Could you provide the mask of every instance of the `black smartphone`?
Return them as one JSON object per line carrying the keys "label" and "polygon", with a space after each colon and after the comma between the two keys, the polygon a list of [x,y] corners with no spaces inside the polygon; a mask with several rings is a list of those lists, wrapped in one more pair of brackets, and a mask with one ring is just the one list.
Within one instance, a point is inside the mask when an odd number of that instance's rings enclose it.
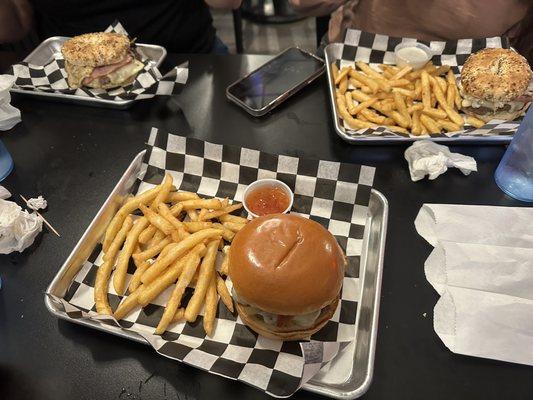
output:
{"label": "black smartphone", "polygon": [[252,115],[259,116],[266,114],[292,95],[322,74],[325,68],[324,61],[318,57],[296,47],[292,47],[284,51],[260,67],[228,87],[226,91],[227,98],[243,108]]}

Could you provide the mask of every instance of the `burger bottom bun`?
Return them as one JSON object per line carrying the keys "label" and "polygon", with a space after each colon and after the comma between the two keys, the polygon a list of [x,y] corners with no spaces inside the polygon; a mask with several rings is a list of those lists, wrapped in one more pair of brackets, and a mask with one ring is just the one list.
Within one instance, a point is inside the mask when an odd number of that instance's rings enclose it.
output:
{"label": "burger bottom bun", "polygon": [[335,312],[339,301],[339,296],[334,301],[324,308],[312,327],[299,330],[293,329],[282,329],[266,324],[263,319],[254,314],[247,312],[251,308],[236,302],[236,308],[240,317],[246,325],[260,335],[272,339],[287,341],[301,340],[307,338],[318,331],[327,324]]}
{"label": "burger bottom bun", "polygon": [[513,120],[519,116],[523,115],[531,103],[525,103],[524,107],[520,109],[513,112],[503,111],[498,111],[494,113],[484,114],[478,114],[471,111],[468,108],[462,109],[463,112],[474,117],[482,120],[487,123],[491,120],[495,119],[509,121]]}
{"label": "burger bottom bun", "polygon": [[87,84],[83,85],[90,88],[112,89],[113,88],[123,87],[133,83],[137,76],[137,74],[134,74],[125,80],[119,83],[113,83],[101,84],[99,80],[100,79],[95,79],[91,82]]}

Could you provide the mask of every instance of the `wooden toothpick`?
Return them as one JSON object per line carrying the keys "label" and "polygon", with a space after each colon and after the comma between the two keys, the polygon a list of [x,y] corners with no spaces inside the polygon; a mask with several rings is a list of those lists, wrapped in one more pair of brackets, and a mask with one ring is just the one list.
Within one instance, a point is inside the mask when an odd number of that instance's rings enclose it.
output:
{"label": "wooden toothpick", "polygon": [[[43,221],[48,228],[59,237],[61,237],[59,233],[57,231],[37,210],[34,210],[36,213]],[[28,200],[23,196],[19,194],[19,195],[25,202],[28,207]]]}

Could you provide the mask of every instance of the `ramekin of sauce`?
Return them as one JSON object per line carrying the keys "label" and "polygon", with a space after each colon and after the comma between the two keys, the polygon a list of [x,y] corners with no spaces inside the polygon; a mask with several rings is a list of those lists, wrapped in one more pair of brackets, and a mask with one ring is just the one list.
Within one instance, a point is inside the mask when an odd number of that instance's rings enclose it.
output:
{"label": "ramekin of sauce", "polygon": [[395,53],[396,63],[398,67],[402,68],[406,66],[410,66],[415,70],[422,68],[432,57],[432,53],[431,49],[427,46],[421,43],[414,43],[404,42],[397,45],[394,51]]}
{"label": "ramekin of sauce", "polygon": [[253,217],[279,213],[286,213],[292,208],[293,200],[293,194],[289,187],[284,183],[275,179],[261,179],[252,183],[245,189],[243,202],[245,210]]}

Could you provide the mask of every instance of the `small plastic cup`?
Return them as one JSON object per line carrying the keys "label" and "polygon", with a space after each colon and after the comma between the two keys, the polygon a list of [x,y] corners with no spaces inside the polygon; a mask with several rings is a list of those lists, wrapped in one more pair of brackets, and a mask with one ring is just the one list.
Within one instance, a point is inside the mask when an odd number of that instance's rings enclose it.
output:
{"label": "small plastic cup", "polygon": [[243,205],[245,209],[251,217],[255,218],[259,217],[249,209],[247,205],[247,198],[250,193],[255,190],[262,187],[269,186],[274,186],[282,188],[286,193],[289,197],[289,204],[282,214],[288,213],[292,207],[294,199],[294,195],[288,185],[283,182],[276,179],[260,179],[248,185],[244,192],[243,197]]}
{"label": "small plastic cup", "polygon": [[[432,58],[433,54],[432,50],[427,46],[421,43],[404,43],[397,44],[394,51],[396,59],[396,63],[398,67],[402,68],[406,66],[411,66],[415,70],[422,68],[428,61]],[[413,51],[409,54],[405,49],[409,48],[413,48]],[[425,56],[421,53],[425,53]]]}

